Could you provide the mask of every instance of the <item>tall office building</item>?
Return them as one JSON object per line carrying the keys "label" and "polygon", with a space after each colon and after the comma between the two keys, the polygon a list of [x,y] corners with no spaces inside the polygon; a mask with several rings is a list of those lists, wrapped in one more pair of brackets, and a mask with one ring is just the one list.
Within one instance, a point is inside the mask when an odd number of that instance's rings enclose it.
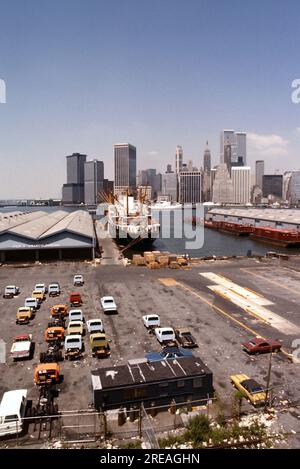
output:
{"label": "tall office building", "polygon": [[115,193],[117,192],[129,190],[130,192],[135,191],[136,187],[136,148],[132,145],[128,143],[121,144],[114,144],[114,187]]}
{"label": "tall office building", "polygon": [[262,191],[263,185],[264,167],[264,160],[257,160],[255,163],[255,185],[258,186]]}
{"label": "tall office building", "polygon": [[217,167],[217,169],[214,178],[213,185],[213,189],[212,200],[214,203],[221,204],[233,203],[234,194],[233,191],[233,186],[227,166],[224,162]]}
{"label": "tall office building", "polygon": [[283,194],[283,176],[281,175],[276,174],[274,175],[263,175],[263,197],[267,198],[267,197],[271,196],[276,198],[281,199]]}
{"label": "tall office building", "polygon": [[184,171],[182,170],[179,174],[179,202],[184,204],[185,203],[201,203],[202,199],[202,171]]}
{"label": "tall office building", "polygon": [[208,142],[206,142],[206,146],[203,157],[203,201],[205,202],[210,201],[211,197],[211,155],[210,151],[208,147]]}
{"label": "tall office building", "polygon": [[[284,191],[283,198],[293,205],[299,205],[300,203],[300,170],[294,170],[287,173],[289,174],[285,173],[283,177],[283,183]],[[285,182],[288,181],[288,183]]]}
{"label": "tall office building", "polygon": [[176,147],[175,160],[175,171],[178,175],[182,169],[183,163],[183,151],[182,146],[177,145],[179,146]]}
{"label": "tall office building", "polygon": [[246,132],[237,132],[235,133],[236,143],[236,160],[232,163],[241,164],[241,166],[246,166],[247,160],[247,146],[246,142],[247,140],[247,136]]}
{"label": "tall office building", "polygon": [[172,202],[176,202],[178,197],[178,177],[176,173],[172,172],[167,172],[164,174],[162,174],[162,178],[161,189],[160,195],[166,200],[168,200]]}
{"label": "tall office building", "polygon": [[208,146],[208,140],[206,143],[206,147],[204,151],[203,160],[203,171],[209,173],[210,175],[211,167],[211,154],[210,150]]}
{"label": "tall office building", "polygon": [[86,161],[86,155],[78,153],[74,153],[71,155],[66,156],[67,162],[67,183],[63,185],[62,192],[62,199],[63,203],[72,204],[79,204],[84,202],[84,165]]}
{"label": "tall office building", "polygon": [[236,166],[242,166],[246,165],[247,157],[247,147],[246,143],[247,139],[247,134],[244,132],[236,132],[233,130],[222,130],[220,136],[220,163],[226,163],[230,174],[231,167]]}
{"label": "tall office building", "polygon": [[166,171],[167,173],[171,173],[172,171],[172,166],[173,165],[169,164],[168,163]]}
{"label": "tall office building", "polygon": [[138,174],[137,181],[137,185],[140,186],[147,186],[151,187],[151,191],[152,197],[153,199],[157,197],[159,191],[160,193],[161,189],[161,175],[160,173],[156,173],[156,169],[147,169],[145,170],[140,170]]}
{"label": "tall office building", "polygon": [[84,167],[84,194],[85,204],[90,205],[97,205],[99,197],[98,196],[99,192],[104,191],[104,165],[103,161],[94,160],[92,161],[85,162]]}
{"label": "tall office building", "polygon": [[251,193],[251,171],[250,167],[242,166],[244,167],[232,167],[231,174],[232,183],[233,187],[233,203],[238,204],[244,205],[250,203]]}

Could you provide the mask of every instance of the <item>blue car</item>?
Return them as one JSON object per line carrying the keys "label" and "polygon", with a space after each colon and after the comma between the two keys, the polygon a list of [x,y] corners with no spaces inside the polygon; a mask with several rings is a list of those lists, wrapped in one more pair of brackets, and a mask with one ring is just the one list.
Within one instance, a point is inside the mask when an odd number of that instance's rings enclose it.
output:
{"label": "blue car", "polygon": [[167,359],[175,359],[183,357],[192,357],[193,355],[191,351],[178,347],[166,347],[160,352],[151,352],[146,354],[145,357],[148,361],[152,362],[155,361],[159,361]]}

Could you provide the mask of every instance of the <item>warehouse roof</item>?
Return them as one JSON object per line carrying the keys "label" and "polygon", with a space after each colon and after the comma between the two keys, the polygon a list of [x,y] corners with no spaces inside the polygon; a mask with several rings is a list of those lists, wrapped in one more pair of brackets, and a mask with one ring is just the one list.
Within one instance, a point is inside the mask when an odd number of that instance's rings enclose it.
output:
{"label": "warehouse roof", "polygon": [[171,380],[175,378],[187,377],[211,374],[211,372],[201,360],[197,357],[183,357],[178,360],[165,360],[154,362],[149,362],[143,359],[138,360],[134,363],[129,363],[125,365],[97,369],[92,371],[92,382],[94,390],[108,389],[110,388],[128,386],[136,384],[147,383],[167,380]]}
{"label": "warehouse roof", "polygon": [[211,210],[210,209],[209,214],[216,214],[223,215],[240,217],[254,219],[258,219],[277,222],[276,221],[285,223],[300,224],[300,210],[294,209],[270,209],[246,208],[223,209],[215,208]]}
{"label": "warehouse roof", "polygon": [[91,216],[85,210],[79,210],[72,212],[68,212],[63,210],[60,210],[49,213],[43,211],[25,212],[13,212],[2,214],[0,216],[0,234],[5,232],[35,240],[44,238],[66,231],[81,235],[87,237],[93,238],[94,236],[93,224]]}

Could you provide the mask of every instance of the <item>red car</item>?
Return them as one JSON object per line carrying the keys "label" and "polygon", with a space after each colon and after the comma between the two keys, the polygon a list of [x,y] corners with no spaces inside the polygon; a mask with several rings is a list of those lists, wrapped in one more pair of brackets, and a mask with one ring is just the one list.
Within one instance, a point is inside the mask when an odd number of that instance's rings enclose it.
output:
{"label": "red car", "polygon": [[71,306],[80,306],[82,305],[82,301],[81,294],[78,292],[72,292],[70,295],[69,301]]}
{"label": "red car", "polygon": [[241,344],[243,348],[247,353],[252,354],[268,353],[272,352],[276,352],[280,351],[282,344],[276,340],[259,338],[254,338],[249,341],[250,342],[243,343]]}

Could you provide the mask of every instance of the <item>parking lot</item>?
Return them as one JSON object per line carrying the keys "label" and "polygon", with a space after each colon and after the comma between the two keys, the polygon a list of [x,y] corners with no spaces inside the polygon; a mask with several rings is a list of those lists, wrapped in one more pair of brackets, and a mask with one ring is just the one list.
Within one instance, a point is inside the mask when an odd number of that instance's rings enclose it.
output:
{"label": "parking lot", "polygon": [[[300,415],[297,406],[300,402],[300,386],[299,365],[291,362],[288,356],[292,351],[292,340],[299,338],[300,318],[299,310],[300,286],[300,274],[297,269],[297,263],[280,265],[277,261],[266,260],[262,263],[252,259],[205,262],[185,270],[163,269],[152,271],[145,267],[95,266],[90,263],[58,263],[30,266],[26,268],[2,266],[0,270],[0,288],[2,293],[6,285],[14,284],[20,287],[20,296],[10,300],[0,297],[1,321],[1,338],[7,343],[7,362],[0,365],[1,378],[0,395],[10,389],[27,388],[33,401],[37,399],[38,391],[33,382],[34,369],[39,362],[39,352],[47,350],[43,335],[48,323],[51,305],[68,302],[69,293],[73,291],[73,276],[77,273],[84,274],[85,286],[74,289],[81,292],[83,300],[82,308],[86,320],[99,317],[103,320],[106,333],[111,340],[111,357],[104,359],[93,358],[88,344],[88,334],[84,335],[85,351],[81,361],[62,361],[61,367],[64,378],[61,384],[58,402],[59,410],[70,410],[87,409],[92,401],[90,369],[126,363],[128,359],[142,357],[148,352],[161,350],[160,346],[153,335],[147,333],[143,325],[142,315],[155,312],[161,316],[161,326],[188,326],[199,344],[193,353],[201,358],[213,372],[215,389],[226,407],[231,405],[232,388],[229,378],[231,374],[244,373],[266,386],[269,362],[269,355],[249,356],[242,351],[240,343],[256,335],[282,340],[284,352],[273,356],[271,378],[275,405],[289,403],[281,418],[286,431],[297,430]],[[267,310],[279,316],[282,321],[277,328],[254,314],[248,312],[209,288],[214,283],[202,273],[214,273],[268,300]],[[36,283],[40,282],[48,284],[54,281],[59,281],[62,292],[59,298],[47,298],[29,325],[21,326],[14,323],[17,310],[31,293]],[[13,362],[9,355],[13,337],[22,332],[32,333],[35,344],[34,358],[28,360]],[[102,295],[113,295],[118,307],[118,314],[105,316],[99,303]],[[295,325],[295,333],[286,333],[285,320]]]}

